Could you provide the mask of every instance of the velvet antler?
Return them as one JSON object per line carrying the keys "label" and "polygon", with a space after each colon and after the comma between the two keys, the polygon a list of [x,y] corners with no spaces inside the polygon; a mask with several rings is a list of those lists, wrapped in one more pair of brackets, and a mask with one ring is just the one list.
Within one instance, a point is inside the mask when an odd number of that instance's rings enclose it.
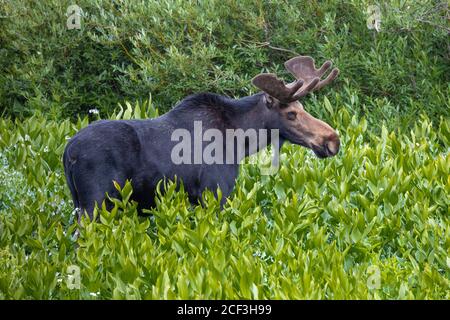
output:
{"label": "velvet antler", "polygon": [[255,86],[272,96],[285,103],[295,101],[313,91],[318,90],[331,82],[338,76],[339,72],[338,68],[334,68],[324,80],[321,80],[322,77],[332,65],[331,61],[327,61],[318,69],[315,68],[314,59],[308,56],[299,56],[288,60],[285,64],[286,68],[297,80],[287,85],[283,80],[279,79],[273,74],[265,74],[265,73],[257,75],[252,81]]}

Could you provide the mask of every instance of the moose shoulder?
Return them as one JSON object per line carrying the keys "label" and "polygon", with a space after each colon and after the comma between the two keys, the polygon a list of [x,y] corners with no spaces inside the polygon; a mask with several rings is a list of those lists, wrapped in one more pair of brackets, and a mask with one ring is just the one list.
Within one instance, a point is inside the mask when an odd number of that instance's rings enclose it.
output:
{"label": "moose shoulder", "polygon": [[[118,196],[112,181],[123,185],[127,179],[131,181],[133,188],[132,199],[138,202],[140,209],[151,207],[154,203],[155,190],[158,182],[164,178],[173,179],[177,177],[182,181],[192,203],[198,202],[204,190],[216,191],[219,186],[222,192],[222,204],[232,191],[238,174],[239,164],[244,157],[256,152],[274,142],[270,133],[262,138],[257,135],[246,134],[252,130],[257,133],[263,130],[270,132],[277,131],[280,147],[285,140],[312,149],[319,158],[334,156],[339,150],[339,137],[330,126],[308,114],[298,100],[311,91],[320,89],[338,76],[338,70],[334,68],[325,79],[320,80],[332,65],[328,60],[318,70],[311,57],[300,56],[285,62],[286,69],[297,79],[288,85],[272,74],[259,74],[252,81],[262,92],[237,100],[210,93],[203,93],[190,96],[183,100],[169,112],[155,119],[139,120],[103,120],[95,122],[80,131],[68,142],[63,157],[65,174],[73,199],[75,207],[79,209],[79,217],[85,210],[91,217],[96,203],[100,205],[105,199],[106,192],[113,197]],[[202,159],[205,152],[213,159]],[[244,138],[231,133],[244,133]]]}

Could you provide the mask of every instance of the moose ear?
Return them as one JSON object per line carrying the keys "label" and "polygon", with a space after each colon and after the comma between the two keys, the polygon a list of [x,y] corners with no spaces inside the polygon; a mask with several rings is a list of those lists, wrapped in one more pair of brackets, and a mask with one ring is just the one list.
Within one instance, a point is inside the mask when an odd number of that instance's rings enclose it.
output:
{"label": "moose ear", "polygon": [[273,107],[275,100],[273,97],[267,94],[265,94],[265,98],[264,96],[266,106],[270,109]]}

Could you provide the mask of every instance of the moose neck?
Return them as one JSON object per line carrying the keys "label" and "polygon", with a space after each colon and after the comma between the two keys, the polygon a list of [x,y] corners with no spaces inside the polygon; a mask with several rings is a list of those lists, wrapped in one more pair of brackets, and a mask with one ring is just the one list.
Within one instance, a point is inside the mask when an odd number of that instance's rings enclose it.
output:
{"label": "moose neck", "polygon": [[274,139],[278,139],[279,136],[274,137],[272,132],[267,128],[268,118],[271,115],[264,109],[265,107],[262,102],[263,95],[260,93],[255,95],[236,100],[238,107],[234,110],[236,110],[230,118],[231,127],[235,130],[235,134],[238,138],[234,140],[236,141],[235,156],[239,163],[244,158],[257,152],[267,147]]}
{"label": "moose neck", "polygon": [[176,124],[186,124],[195,121],[202,121],[203,128],[215,128],[224,131],[227,129],[242,129],[244,130],[252,128],[256,130],[265,128],[267,121],[265,112],[261,112],[261,100],[264,93],[260,93],[239,99],[233,99],[220,95],[209,93],[203,93],[190,96],[184,99],[168,113],[165,116],[173,119]]}
{"label": "moose neck", "polygon": [[234,158],[239,162],[244,158],[263,149],[272,142],[272,137],[271,132],[267,130],[267,124],[269,120],[270,113],[266,110],[263,104],[263,93],[260,93],[239,99],[233,99],[218,95],[209,93],[204,93],[191,96],[186,98],[170,112],[167,115],[175,120],[174,123],[180,124],[183,123],[188,126],[196,121],[201,121],[202,125],[202,130],[213,129],[217,129],[222,133],[224,140],[224,148],[226,143],[233,143]]}
{"label": "moose neck", "polygon": [[268,122],[267,115],[261,108],[260,101],[262,98],[262,94],[255,94],[257,95],[250,96],[235,100],[237,105],[235,108],[232,108],[232,113],[228,117],[233,128],[238,129],[246,130],[253,129],[257,130],[266,128],[266,123]]}

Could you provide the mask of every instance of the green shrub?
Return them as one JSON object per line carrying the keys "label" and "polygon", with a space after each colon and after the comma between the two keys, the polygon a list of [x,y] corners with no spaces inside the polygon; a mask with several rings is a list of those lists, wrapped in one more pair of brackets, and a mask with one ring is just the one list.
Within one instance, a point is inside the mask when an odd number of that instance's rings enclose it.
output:
{"label": "green shrub", "polygon": [[[304,148],[288,144],[282,147],[281,169],[274,176],[261,176],[258,166],[243,164],[235,190],[223,210],[210,192],[204,194],[204,206],[191,206],[183,189],[176,193],[174,183],[160,184],[167,191],[159,197],[150,217],[137,217],[136,205],[127,200],[132,192],[131,185],[117,186],[121,195],[110,212],[101,207],[97,212],[101,223],[92,223],[84,218],[77,244],[71,239],[75,228],[70,197],[62,172],[61,157],[66,138],[88,123],[87,117],[72,125],[68,120],[58,122],[35,117],[22,121],[0,120],[0,152],[8,165],[3,172],[16,172],[20,177],[3,187],[0,208],[0,298],[89,299],[167,299],[221,298],[226,299],[254,298],[263,299],[368,299],[449,299],[450,227],[449,215],[450,121],[444,117],[434,125],[425,115],[405,134],[387,130],[383,125],[380,135],[372,134],[366,120],[351,115],[352,105],[343,104],[336,110],[326,107],[329,103],[325,101],[323,111],[342,135],[342,152],[336,157],[322,161]],[[138,118],[155,116],[157,112],[149,102],[132,107],[128,102],[120,114],[112,114],[111,118]],[[71,266],[80,267],[80,289],[73,289],[69,280]],[[379,287],[374,280],[379,271]],[[5,203],[3,194],[11,195]]]}
{"label": "green shrub", "polygon": [[39,110],[55,118],[84,115],[92,108],[98,108],[104,114],[113,112],[118,102],[126,100],[146,100],[150,94],[163,112],[187,95],[201,91],[211,91],[232,96],[244,96],[255,91],[250,82],[252,77],[262,71],[276,71],[287,77],[281,63],[296,54],[311,55],[321,62],[329,58],[343,71],[334,88],[339,92],[348,91],[356,94],[359,100],[354,106],[354,112],[366,116],[371,124],[387,119],[389,128],[397,128],[397,122],[413,123],[418,114],[426,113],[435,121],[447,110],[449,103],[449,48],[448,25],[445,17],[448,13],[448,3],[433,1],[389,1],[380,6],[382,13],[382,32],[367,29],[367,8],[373,1],[194,1],[123,1],[81,0],[76,2],[84,11],[81,30],[66,30],[66,11],[71,1],[2,0],[0,4],[0,61],[0,112],[13,116],[30,115]]}

